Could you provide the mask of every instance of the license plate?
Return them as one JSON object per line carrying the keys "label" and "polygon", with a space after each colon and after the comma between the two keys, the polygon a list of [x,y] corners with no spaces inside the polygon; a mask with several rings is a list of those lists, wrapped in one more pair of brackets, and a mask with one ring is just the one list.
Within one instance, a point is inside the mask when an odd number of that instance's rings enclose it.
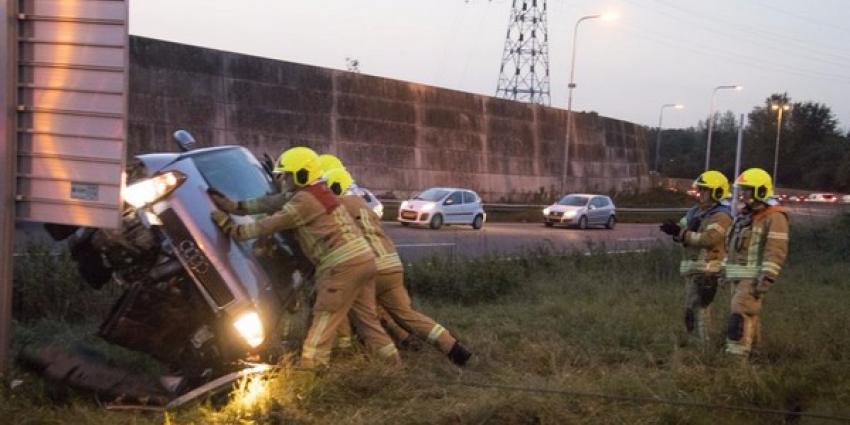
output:
{"label": "license plate", "polygon": [[411,220],[415,220],[416,219],[418,215],[416,212],[410,211],[403,211],[401,215],[402,215],[402,218]]}

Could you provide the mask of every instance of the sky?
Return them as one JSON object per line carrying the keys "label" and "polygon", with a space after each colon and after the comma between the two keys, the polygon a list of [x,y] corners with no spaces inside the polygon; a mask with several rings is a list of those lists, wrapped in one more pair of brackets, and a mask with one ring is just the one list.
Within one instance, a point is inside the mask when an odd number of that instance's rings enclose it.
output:
{"label": "sky", "polygon": [[[850,128],[850,15],[850,2],[843,0],[573,0],[548,0],[548,24],[552,107],[566,108],[573,29],[577,19],[588,14],[614,13],[619,17],[613,21],[591,20],[581,22],[577,39],[574,109],[657,127],[661,104],[682,103],[684,110],[665,109],[662,125],[666,128],[689,127],[708,116],[714,86],[737,83],[745,88],[740,91],[720,90],[716,97],[717,110],[747,113],[772,93],[785,92],[795,101],[813,101],[830,105],[843,129]],[[359,60],[362,73],[494,96],[512,0],[309,0],[131,0],[130,5],[130,34],[343,70],[348,56]]]}

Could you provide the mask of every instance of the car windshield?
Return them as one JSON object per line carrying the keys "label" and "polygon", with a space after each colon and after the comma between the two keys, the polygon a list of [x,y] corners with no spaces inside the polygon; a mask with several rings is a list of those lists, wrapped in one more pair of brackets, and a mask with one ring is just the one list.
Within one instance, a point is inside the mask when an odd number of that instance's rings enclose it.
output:
{"label": "car windshield", "polygon": [[433,188],[425,191],[416,196],[414,199],[419,200],[434,202],[438,201],[445,197],[449,192],[448,190],[440,189],[433,189]]}
{"label": "car windshield", "polygon": [[217,189],[230,198],[236,200],[244,200],[263,196],[274,192],[272,182],[264,170],[256,162],[251,160],[246,152],[241,149],[224,149],[193,156],[192,159],[210,187]]}
{"label": "car windshield", "polygon": [[588,201],[587,197],[573,195],[569,195],[562,198],[558,203],[559,205],[572,206],[585,206]]}

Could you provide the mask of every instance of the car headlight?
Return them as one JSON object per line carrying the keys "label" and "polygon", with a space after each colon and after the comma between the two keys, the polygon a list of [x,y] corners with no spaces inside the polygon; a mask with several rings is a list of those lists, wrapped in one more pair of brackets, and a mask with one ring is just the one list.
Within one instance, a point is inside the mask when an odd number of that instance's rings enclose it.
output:
{"label": "car headlight", "polygon": [[431,203],[429,203],[421,206],[420,210],[424,212],[428,212],[434,209],[435,208],[435,204]]}
{"label": "car headlight", "polygon": [[575,217],[576,213],[577,212],[573,210],[571,211],[565,211],[562,215],[566,218],[571,218]]}
{"label": "car headlight", "polygon": [[181,185],[186,178],[183,174],[175,171],[170,171],[155,176],[151,178],[137,182],[125,187],[122,194],[123,194],[124,201],[136,208],[140,208],[166,196],[172,191]]}
{"label": "car headlight", "polygon": [[253,348],[255,348],[262,344],[264,340],[264,332],[262,323],[258,314],[254,311],[249,311],[242,314],[234,321],[234,326],[245,341]]}
{"label": "car headlight", "polygon": [[549,215],[550,213],[550,209],[551,208],[547,207],[542,210],[543,215]]}
{"label": "car headlight", "polygon": [[374,210],[375,214],[382,218],[384,210],[383,205],[379,205],[381,204],[374,206]]}
{"label": "car headlight", "polygon": [[407,201],[403,201],[400,205],[400,209],[404,209],[408,207],[408,203]]}

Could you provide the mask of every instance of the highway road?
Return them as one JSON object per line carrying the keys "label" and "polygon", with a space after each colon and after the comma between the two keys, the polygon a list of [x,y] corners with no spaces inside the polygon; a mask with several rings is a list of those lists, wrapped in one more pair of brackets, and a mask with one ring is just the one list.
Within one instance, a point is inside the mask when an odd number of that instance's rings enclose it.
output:
{"label": "highway road", "polygon": [[660,232],[657,224],[618,224],[614,230],[600,229],[592,229],[582,230],[556,227],[548,228],[539,223],[489,223],[481,230],[474,230],[469,226],[447,226],[439,230],[424,228],[404,227],[394,222],[384,222],[384,229],[396,244],[398,250],[404,261],[412,261],[436,255],[463,256],[504,255],[512,256],[547,249],[557,252],[578,250],[582,252],[596,251],[615,252],[642,250],[670,242],[668,237]]}

